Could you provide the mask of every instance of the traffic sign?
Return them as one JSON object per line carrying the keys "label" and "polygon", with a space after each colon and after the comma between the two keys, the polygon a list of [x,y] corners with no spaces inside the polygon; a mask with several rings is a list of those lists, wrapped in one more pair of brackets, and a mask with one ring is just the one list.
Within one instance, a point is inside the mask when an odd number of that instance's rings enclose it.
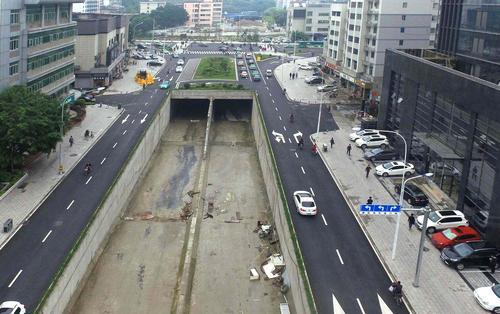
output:
{"label": "traffic sign", "polygon": [[364,204],[360,205],[360,213],[363,214],[396,214],[400,213],[401,209],[401,205],[395,205],[391,204],[387,205],[381,204]]}

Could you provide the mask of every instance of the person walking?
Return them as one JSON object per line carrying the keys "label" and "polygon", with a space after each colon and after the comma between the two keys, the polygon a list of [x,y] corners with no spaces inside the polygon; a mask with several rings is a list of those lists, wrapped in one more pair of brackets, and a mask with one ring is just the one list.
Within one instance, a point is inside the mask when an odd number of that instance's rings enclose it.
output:
{"label": "person walking", "polygon": [[373,200],[371,196],[367,199],[366,203],[369,205],[373,204]]}
{"label": "person walking", "polygon": [[366,174],[366,178],[368,178],[369,175],[371,170],[372,169],[370,165],[367,165],[367,167],[365,169]]}
{"label": "person walking", "polygon": [[330,148],[332,148],[335,143],[333,136],[330,140]]}
{"label": "person walking", "polygon": [[497,264],[497,260],[496,255],[495,257],[494,255],[489,258],[489,265],[491,273],[492,274],[494,274],[496,269]]}
{"label": "person walking", "polygon": [[72,136],[70,136],[69,140],[70,146],[71,148],[74,142],[74,140]]}
{"label": "person walking", "polygon": [[352,147],[351,144],[348,144],[346,151],[347,155],[350,156],[351,155],[351,151]]}
{"label": "person walking", "polygon": [[408,217],[408,223],[409,229],[410,231],[415,224],[415,217],[413,213]]}
{"label": "person walking", "polygon": [[289,79],[292,79],[292,73],[289,73]]}

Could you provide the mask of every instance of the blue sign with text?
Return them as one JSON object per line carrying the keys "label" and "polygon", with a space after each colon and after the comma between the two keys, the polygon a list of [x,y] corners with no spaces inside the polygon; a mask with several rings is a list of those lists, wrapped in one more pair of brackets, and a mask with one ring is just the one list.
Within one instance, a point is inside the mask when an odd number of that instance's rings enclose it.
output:
{"label": "blue sign with text", "polygon": [[396,214],[400,212],[401,211],[401,207],[400,205],[396,205],[370,204],[363,204],[361,205],[360,206],[360,213],[363,214]]}

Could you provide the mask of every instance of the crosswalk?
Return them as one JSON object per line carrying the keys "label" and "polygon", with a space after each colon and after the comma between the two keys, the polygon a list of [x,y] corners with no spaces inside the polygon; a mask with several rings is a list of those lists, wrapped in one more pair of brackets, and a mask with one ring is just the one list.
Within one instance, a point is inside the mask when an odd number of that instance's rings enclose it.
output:
{"label": "crosswalk", "polygon": [[234,56],[234,52],[227,53],[221,52],[223,51],[219,51],[201,50],[194,50],[192,51],[188,50],[183,52],[186,54],[212,54],[210,55],[217,54],[226,54],[230,55],[233,54]]}

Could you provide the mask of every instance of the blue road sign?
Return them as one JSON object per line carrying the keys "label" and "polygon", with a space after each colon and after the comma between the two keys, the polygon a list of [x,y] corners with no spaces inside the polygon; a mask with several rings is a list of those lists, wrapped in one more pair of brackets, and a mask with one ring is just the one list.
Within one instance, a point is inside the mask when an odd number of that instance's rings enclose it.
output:
{"label": "blue road sign", "polygon": [[401,210],[401,206],[399,205],[395,205],[391,204],[387,205],[381,204],[372,204],[370,205],[366,204],[362,204],[361,206],[360,204],[360,213],[363,214],[396,214],[400,212]]}

